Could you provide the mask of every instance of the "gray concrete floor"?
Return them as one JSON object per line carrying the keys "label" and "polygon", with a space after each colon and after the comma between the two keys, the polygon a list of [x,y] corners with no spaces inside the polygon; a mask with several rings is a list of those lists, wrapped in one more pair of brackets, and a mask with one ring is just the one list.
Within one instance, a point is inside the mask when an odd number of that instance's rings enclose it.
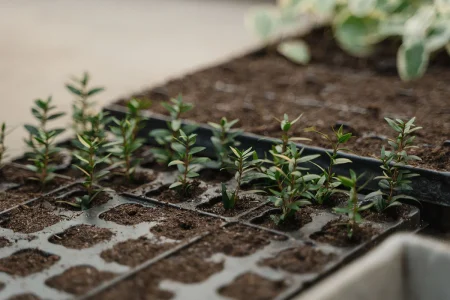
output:
{"label": "gray concrete floor", "polygon": [[[6,121],[8,125],[18,127],[7,138],[10,156],[18,156],[23,148],[22,138],[26,135],[22,125],[33,121],[29,110],[34,99],[52,95],[59,109],[70,113],[72,98],[63,86],[69,76],[81,74],[85,69],[91,73],[93,84],[106,86],[107,90],[96,99],[103,105],[117,98],[201,67],[215,63],[255,47],[258,42],[245,28],[243,20],[246,11],[258,1],[232,0],[135,0],[131,1],[115,0],[0,0],[0,121]],[[58,124],[68,127],[71,121],[67,118]]]}

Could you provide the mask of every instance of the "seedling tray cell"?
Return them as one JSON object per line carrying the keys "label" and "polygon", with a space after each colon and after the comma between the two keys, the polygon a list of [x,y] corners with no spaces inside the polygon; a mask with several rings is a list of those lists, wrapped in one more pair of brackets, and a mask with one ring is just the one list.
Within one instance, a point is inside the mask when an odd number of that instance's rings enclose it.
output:
{"label": "seedling tray cell", "polygon": [[[41,299],[123,299],[124,295],[144,297],[151,299],[176,297],[206,299],[230,297],[240,299],[253,290],[261,290],[263,284],[273,287],[270,291],[274,299],[288,299],[377,243],[394,230],[412,230],[420,225],[419,209],[410,206],[408,214],[394,222],[376,222],[366,221],[361,225],[371,224],[379,230],[370,240],[347,247],[338,247],[310,238],[329,221],[338,218],[329,208],[315,208],[309,211],[312,220],[295,231],[284,231],[259,225],[254,221],[263,214],[274,209],[265,196],[251,196],[255,203],[231,215],[222,215],[206,210],[204,206],[216,201],[220,191],[220,183],[199,181],[200,194],[190,200],[172,203],[158,200],[155,191],[162,190],[175,179],[175,172],[158,170],[153,181],[121,194],[108,190],[109,200],[82,212],[59,206],[52,213],[60,217],[60,221],[37,231],[27,234],[0,227],[0,235],[10,242],[0,250],[0,281],[5,285],[0,292],[1,299],[21,294],[32,294]],[[12,275],[4,266],[10,266],[11,256],[29,248],[45,258],[46,264],[39,270],[26,276]],[[171,270],[173,264],[180,261],[188,264],[194,258],[200,267],[197,276],[179,278],[169,272],[167,276],[164,270]],[[63,274],[75,274],[82,269],[98,281],[93,282],[86,281],[84,286],[69,286]],[[70,239],[79,239],[77,232],[95,226],[95,233],[105,237],[74,244]],[[57,190],[52,195],[60,200],[80,191],[79,182]],[[304,268],[304,263],[297,260],[298,268],[289,260],[296,260],[294,253],[316,256],[317,263]],[[130,245],[145,245],[156,251],[129,251]],[[14,208],[1,213],[0,218],[4,221],[14,217]],[[47,200],[42,197],[26,202],[31,207]],[[138,282],[145,282],[149,289],[145,291],[135,287]],[[232,187],[233,179],[226,183]],[[204,263],[208,268],[200,268]],[[189,276],[189,264],[186,271]]]}

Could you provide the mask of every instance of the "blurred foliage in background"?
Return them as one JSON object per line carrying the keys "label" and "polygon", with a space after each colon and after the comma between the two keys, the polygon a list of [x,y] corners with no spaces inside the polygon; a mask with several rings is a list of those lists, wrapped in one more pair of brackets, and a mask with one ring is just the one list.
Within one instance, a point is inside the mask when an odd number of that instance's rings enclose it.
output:
{"label": "blurred foliage in background", "polygon": [[[267,43],[272,43],[284,33],[297,29],[305,24],[305,19],[312,20],[314,26],[309,26],[310,30],[316,27],[330,27],[339,46],[350,54],[355,56],[362,57],[370,55],[376,44],[387,38],[401,39],[402,43],[397,54],[397,67],[400,77],[405,81],[420,78],[426,71],[430,57],[435,52],[445,48],[450,55],[450,0],[283,0],[278,0],[276,6],[260,7],[252,9],[247,16],[247,23],[254,32]],[[311,60],[308,45],[300,39],[282,41],[277,48],[280,53],[296,63],[306,64]]]}

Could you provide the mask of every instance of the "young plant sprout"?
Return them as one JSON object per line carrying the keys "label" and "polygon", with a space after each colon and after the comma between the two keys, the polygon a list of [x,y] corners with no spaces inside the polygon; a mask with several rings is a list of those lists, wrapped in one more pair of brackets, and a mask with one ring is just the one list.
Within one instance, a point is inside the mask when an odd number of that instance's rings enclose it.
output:
{"label": "young plant sprout", "polygon": [[[180,95],[176,98],[171,99],[171,104],[166,102],[162,103],[163,107],[169,112],[171,119],[169,122],[167,122],[168,129],[156,129],[151,131],[149,135],[154,138],[161,148],[153,148],[152,152],[155,156],[156,160],[160,163],[166,165],[173,160],[174,153],[171,145],[174,141],[179,136],[179,132],[181,128],[181,118],[180,120],[182,114],[189,111],[193,108],[192,104],[183,102],[182,96]],[[184,126],[183,131],[188,134],[196,128],[192,126]]]}
{"label": "young plant sprout", "polygon": [[235,140],[237,136],[242,134],[242,130],[233,130],[232,127],[240,120],[236,119],[229,122],[224,116],[219,124],[211,122],[207,123],[214,129],[212,130],[213,136],[211,137],[211,141],[213,145],[218,159],[219,167],[222,168],[226,167],[226,165],[230,163],[229,157],[230,153],[230,148],[239,146],[239,142]]}
{"label": "young plant sprout", "polygon": [[408,154],[408,150],[418,147],[413,145],[415,138],[414,132],[423,128],[415,125],[415,117],[406,122],[399,119],[393,119],[385,118],[390,127],[398,133],[396,139],[389,139],[388,142],[391,147],[391,151],[386,151],[384,145],[381,150],[381,158],[382,165],[380,166],[384,174],[374,179],[380,179],[379,184],[381,191],[374,192],[372,196],[375,206],[378,211],[382,211],[389,207],[402,205],[400,200],[407,199],[417,201],[414,197],[403,194],[403,192],[412,190],[411,183],[411,178],[421,176],[401,167],[408,165],[410,161],[421,160],[418,156]]}
{"label": "young plant sprout", "polygon": [[288,115],[284,114],[283,120],[276,119],[280,124],[281,129],[283,132],[281,139],[282,143],[281,144],[276,146],[276,149],[279,154],[286,152],[288,145],[290,142],[303,141],[310,141],[310,139],[301,137],[291,137],[290,135],[290,131],[295,123],[299,121],[302,116],[302,115],[298,116],[295,120],[291,121],[289,119]]}
{"label": "young plant sprout", "polygon": [[196,140],[196,134],[192,134],[188,135],[182,130],[180,130],[180,134],[171,145],[178,159],[171,161],[168,166],[176,165],[181,175],[178,177],[178,181],[174,182],[169,188],[178,190],[179,194],[183,196],[189,196],[191,191],[192,185],[190,179],[200,176],[195,170],[194,164],[202,164],[208,161],[209,159],[205,157],[194,157],[193,155],[202,151],[206,148],[204,147],[194,147]]}
{"label": "young plant sprout", "polygon": [[240,194],[247,193],[265,192],[260,190],[256,190],[248,191],[240,193],[240,188],[242,184],[249,181],[249,179],[253,179],[252,172],[255,172],[258,159],[255,152],[251,147],[244,151],[241,151],[236,148],[230,147],[232,154],[230,156],[230,160],[232,163],[229,168],[235,170],[236,189],[232,192],[229,192],[226,187],[224,183],[222,183],[222,202],[225,209],[230,209],[234,208],[239,199]]}
{"label": "young plant sprout", "polygon": [[280,143],[272,147],[270,153],[272,156],[272,160],[268,159],[262,160],[262,162],[267,163],[274,166],[268,169],[261,167],[261,172],[267,175],[268,179],[273,181],[277,188],[280,193],[283,189],[284,173],[287,172],[287,165],[285,161],[278,156],[282,155],[289,151],[288,146],[292,143],[296,141],[308,141],[311,139],[300,137],[290,137],[290,131],[295,123],[300,119],[302,115],[301,115],[294,120],[290,122],[288,115],[284,114],[283,120],[275,119],[280,122],[280,127],[283,132]]}
{"label": "young plant sprout", "polygon": [[138,133],[142,128],[143,127],[142,123],[145,119],[146,118],[142,116],[142,111],[149,108],[151,106],[151,102],[150,100],[132,99],[127,103],[127,107],[128,111],[127,114],[131,120],[135,120],[136,126],[135,126],[133,134],[134,138],[136,138],[138,134]]}
{"label": "young plant sprout", "polygon": [[336,188],[341,185],[341,181],[337,179],[333,170],[334,165],[352,163],[351,159],[343,158],[338,158],[338,151],[351,151],[348,149],[341,146],[350,140],[352,133],[344,133],[342,124],[337,131],[333,128],[334,137],[332,137],[327,134],[318,131],[312,128],[307,130],[315,132],[321,135],[328,142],[332,149],[332,153],[326,152],[330,159],[330,162],[328,168],[323,168],[319,165],[315,164],[322,172],[321,176],[316,182],[318,189],[315,196],[315,200],[320,204],[322,204],[330,199],[330,196],[334,193]]}
{"label": "young plant sprout", "polygon": [[56,119],[64,115],[64,113],[50,113],[56,107],[51,105],[51,96],[46,100],[39,99],[35,101],[35,107],[32,108],[32,113],[39,122],[39,126],[25,125],[25,129],[29,132],[30,137],[26,142],[31,149],[31,151],[26,154],[33,163],[33,165],[27,165],[27,168],[37,174],[32,179],[39,181],[42,188],[50,181],[52,181],[56,174],[55,173],[56,168],[51,163],[54,159],[55,156],[61,149],[54,145],[54,141],[56,137],[66,130],[64,129],[58,129],[46,130],[47,121]]}
{"label": "young plant sprout", "polygon": [[281,207],[282,213],[280,216],[272,215],[271,217],[277,225],[293,217],[294,213],[299,210],[301,206],[310,204],[310,200],[315,196],[310,192],[314,189],[312,183],[313,180],[317,180],[320,176],[313,174],[303,174],[302,172],[307,171],[309,168],[300,167],[299,164],[303,163],[310,162],[321,155],[312,155],[302,156],[303,149],[299,150],[294,143],[290,143],[284,154],[279,154],[273,153],[274,156],[280,159],[281,165],[279,166],[274,166],[268,169],[266,175],[274,180],[281,180],[281,185],[277,187],[279,190],[269,189],[273,195],[269,199],[273,202],[276,207]]}
{"label": "young plant sprout", "polygon": [[77,197],[75,202],[59,201],[75,207],[78,207],[84,210],[88,209],[93,201],[104,189],[95,189],[95,183],[99,180],[106,176],[110,172],[107,170],[102,170],[96,173],[96,167],[108,159],[109,155],[101,157],[100,151],[99,151],[104,143],[104,139],[96,138],[92,140],[87,136],[82,136],[78,135],[78,139],[80,143],[78,148],[79,150],[78,154],[74,153],[73,155],[83,164],[77,165],[73,165],[83,173],[84,177],[83,184],[88,194],[81,197]]}
{"label": "young plant sprout", "polygon": [[118,159],[117,165],[123,167],[123,174],[129,182],[133,180],[133,176],[135,172],[136,168],[139,164],[140,160],[134,158],[134,152],[140,148],[144,143],[143,139],[137,138],[135,134],[136,126],[136,120],[130,119],[129,117],[121,120],[114,118],[111,120],[117,125],[109,128],[116,137],[116,141],[113,142],[106,145],[106,147],[113,146],[107,150],[111,154]]}
{"label": "young plant sprout", "polygon": [[99,87],[89,88],[88,86],[90,78],[88,73],[86,71],[80,79],[76,78],[72,78],[73,83],[67,84],[66,83],[66,87],[72,94],[76,96],[76,100],[72,106],[73,110],[72,117],[74,123],[73,125],[76,133],[82,135],[88,130],[87,125],[90,121],[88,119],[90,115],[88,110],[96,104],[91,100],[91,97],[103,91],[104,89],[103,87]]}
{"label": "young plant sprout", "polygon": [[368,209],[373,206],[373,203],[364,206],[360,206],[358,200],[358,191],[362,189],[365,185],[361,187],[357,188],[357,182],[362,176],[357,177],[356,173],[352,170],[350,170],[350,178],[342,176],[338,176],[338,179],[342,185],[350,189],[349,200],[348,198],[347,207],[335,207],[334,210],[335,212],[347,215],[349,219],[347,224],[348,232],[348,237],[350,240],[357,229],[358,225],[362,220],[360,212]]}

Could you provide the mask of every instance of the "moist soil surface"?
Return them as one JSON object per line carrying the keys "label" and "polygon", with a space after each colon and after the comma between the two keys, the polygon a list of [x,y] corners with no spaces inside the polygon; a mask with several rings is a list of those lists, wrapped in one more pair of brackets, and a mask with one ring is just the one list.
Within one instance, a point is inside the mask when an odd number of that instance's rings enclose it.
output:
{"label": "moist soil surface", "polygon": [[348,230],[346,224],[348,220],[340,218],[329,222],[323,227],[321,231],[315,233],[310,236],[313,239],[319,242],[326,243],[339,247],[348,247],[357,245],[369,240],[375,235],[379,233],[377,229],[368,224],[359,225],[353,233],[351,238],[348,237]]}
{"label": "moist soil surface", "polygon": [[147,197],[154,198],[162,202],[171,203],[179,203],[194,199],[205,191],[206,191],[206,187],[200,186],[201,182],[197,180],[193,180],[191,183],[191,188],[188,195],[181,195],[178,191],[174,190],[168,188],[168,186],[164,186],[154,191],[151,191],[145,194]]}
{"label": "moist soil surface", "polygon": [[[88,194],[86,193],[84,189],[80,189],[80,190],[70,194],[65,197],[61,198],[63,199],[58,199],[58,201],[65,201],[63,202],[56,202],[54,204],[62,208],[73,211],[79,211],[82,209],[79,207],[77,207],[69,204],[64,202],[74,203],[74,204],[77,203],[77,197],[81,197]],[[98,194],[90,204],[90,207],[94,207],[102,205],[108,202],[108,201],[113,198],[105,191],[103,191]]]}
{"label": "moist soil surface", "polygon": [[59,260],[59,256],[48,254],[36,249],[26,249],[17,252],[7,257],[0,259],[0,271],[13,275],[22,276],[27,276],[31,274],[39,272],[51,266]]}
{"label": "moist soil surface", "polygon": [[90,266],[77,266],[71,268],[67,270],[61,274],[47,279],[45,283],[49,286],[58,290],[64,291],[71,294],[77,295],[81,295],[85,293],[104,282],[112,279],[116,274],[109,272],[100,271]]}
{"label": "moist soil surface", "polygon": [[223,262],[216,262],[207,259],[216,253],[223,253],[230,256],[237,256],[241,257],[249,255],[260,249],[269,243],[271,239],[278,239],[282,237],[251,228],[240,225],[225,228],[215,234],[205,237],[193,245],[179,251],[160,261],[155,263],[151,267],[139,272],[131,278],[120,283],[108,290],[94,297],[97,299],[170,299],[173,295],[171,292],[162,290],[158,286],[160,282],[166,279],[177,282],[185,283],[189,284],[202,282],[212,275],[223,269]]}
{"label": "moist soil surface", "polygon": [[123,192],[135,189],[145,184],[152,182],[156,177],[157,175],[146,172],[141,171],[134,174],[133,178],[130,182],[125,176],[117,174],[112,175],[110,178],[103,180],[99,183],[104,187],[113,189],[117,192]]}
{"label": "moist soil surface", "polygon": [[[413,82],[401,82],[396,70],[396,53],[399,45],[391,41],[382,42],[370,58],[358,58],[350,56],[340,49],[333,40],[331,31],[321,29],[313,32],[305,38],[311,48],[312,62],[306,66],[296,65],[273,51],[262,50],[170,81],[163,85],[134,95],[127,99],[136,98],[151,99],[154,103],[150,110],[167,115],[167,111],[159,103],[181,93],[184,100],[196,106],[182,117],[201,123],[216,122],[224,116],[230,119],[240,119],[239,124],[245,131],[272,137],[281,137],[280,126],[272,117],[281,118],[285,112],[293,119],[303,113],[302,117],[293,130],[294,135],[311,138],[310,145],[330,148],[326,141],[317,134],[303,132],[303,128],[314,127],[319,131],[332,134],[332,127],[344,124],[347,131],[352,131],[355,136],[346,146],[360,155],[379,157],[381,145],[387,145],[386,137],[391,137],[396,133],[384,122],[384,117],[408,119],[417,116],[416,124],[425,128],[416,132],[418,149],[412,149],[411,153],[422,157],[423,161],[415,163],[419,166],[439,170],[450,170],[450,148],[442,145],[450,136],[450,110],[447,105],[450,92],[450,59],[446,53],[437,53],[423,78]],[[122,106],[127,100],[118,100]]]}
{"label": "moist soil surface", "polygon": [[329,262],[334,258],[334,254],[326,254],[309,246],[301,246],[303,247],[289,249],[284,251],[280,253],[275,257],[266,259],[261,262],[261,265],[270,267],[274,269],[281,269],[288,272],[300,274],[304,273],[315,272],[320,270]]}
{"label": "moist soil surface", "polygon": [[221,196],[209,200],[211,202],[197,206],[197,208],[203,211],[227,217],[234,217],[243,213],[248,210],[257,206],[262,203],[259,199],[255,199],[249,196],[240,196],[239,200],[236,204],[234,208],[230,209],[225,209],[222,202]]}
{"label": "moist soil surface", "polygon": [[165,206],[147,207],[137,204],[123,204],[112,209],[100,215],[102,219],[115,222],[122,225],[134,225],[143,222],[157,222],[155,226],[151,227],[150,231],[157,236],[164,237],[176,240],[182,240],[217,227],[222,222],[218,219],[200,215],[194,212]]}
{"label": "moist soil surface", "polygon": [[254,299],[257,300],[268,300],[273,299],[284,290],[288,286],[282,281],[273,281],[260,276],[254,273],[245,273],[237,278],[230,284],[219,289],[219,294],[233,299],[242,300]]}
{"label": "moist soil surface", "polygon": [[233,174],[230,173],[224,170],[214,169],[204,169],[199,172],[199,179],[205,182],[213,184],[215,183],[219,183],[226,182],[230,180],[234,177]]}
{"label": "moist soil surface", "polygon": [[100,218],[107,221],[111,221],[117,223],[121,225],[133,225],[138,224],[144,222],[148,222],[155,221],[154,212],[157,209],[153,207],[146,207],[142,205],[136,204],[124,204],[113,208],[101,214]]}
{"label": "moist soil surface", "polygon": [[113,248],[106,250],[101,253],[101,256],[105,261],[110,262],[114,261],[120,264],[125,265],[132,267],[136,266],[146,261],[155,257],[168,249],[175,246],[171,243],[163,243],[143,237],[141,237],[137,239],[132,239],[116,244]]}
{"label": "moist soil surface", "polygon": [[311,214],[315,211],[309,207],[303,207],[299,211],[295,213],[293,217],[283,222],[276,224],[272,219],[271,215],[278,216],[278,218],[281,214],[281,211],[277,209],[272,209],[264,213],[262,216],[254,218],[251,223],[268,228],[286,232],[294,231],[298,230],[305,225],[312,221]]}
{"label": "moist soil surface", "polygon": [[27,206],[23,205],[16,208],[6,215],[0,217],[0,225],[1,227],[10,229],[16,232],[27,233],[31,233],[39,231],[47,227],[57,223],[61,220],[61,217],[55,214],[57,208],[45,198],[43,199],[32,203]]}
{"label": "moist soil surface", "polygon": [[216,228],[220,225],[222,221],[212,217],[200,215],[191,211],[165,207],[159,211],[159,217],[158,224],[150,229],[151,232],[157,236],[164,237],[176,240],[183,240]]}
{"label": "moist soil surface", "polygon": [[110,240],[113,234],[109,229],[103,228],[99,228],[95,226],[83,224],[71,227],[63,232],[52,236],[49,240],[52,243],[62,245],[68,248],[77,249],[82,249],[91,247],[98,243]]}

